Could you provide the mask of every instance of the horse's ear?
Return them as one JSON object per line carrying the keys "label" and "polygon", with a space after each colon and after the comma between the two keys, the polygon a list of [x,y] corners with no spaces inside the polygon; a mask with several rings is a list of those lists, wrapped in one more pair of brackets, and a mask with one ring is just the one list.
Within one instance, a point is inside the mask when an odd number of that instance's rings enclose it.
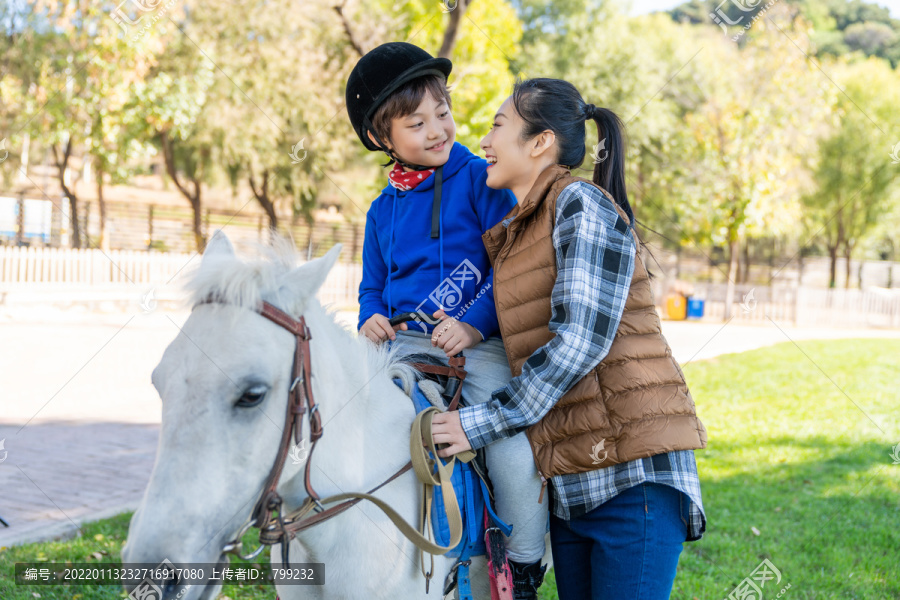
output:
{"label": "horse's ear", "polygon": [[291,289],[292,294],[295,298],[299,297],[308,298],[314,296],[323,284],[334,265],[342,249],[342,244],[336,244],[323,256],[310,261],[293,270],[287,277],[285,286]]}
{"label": "horse's ear", "polygon": [[201,262],[201,266],[214,257],[234,257],[234,248],[232,244],[225,234],[221,230],[217,230],[208,243],[203,253],[203,257]]}

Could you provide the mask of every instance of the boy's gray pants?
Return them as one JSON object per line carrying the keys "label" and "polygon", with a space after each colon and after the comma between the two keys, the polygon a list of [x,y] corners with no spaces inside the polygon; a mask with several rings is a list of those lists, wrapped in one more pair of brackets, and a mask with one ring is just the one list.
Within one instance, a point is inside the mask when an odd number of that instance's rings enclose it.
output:
{"label": "boy's gray pants", "polygon": [[[509,559],[522,563],[533,563],[541,559],[545,552],[545,534],[548,530],[549,493],[545,493],[542,504],[537,502],[541,491],[541,479],[536,469],[530,444],[525,433],[520,433],[485,446],[485,458],[494,490],[497,514],[507,523],[513,526],[512,534],[505,540]],[[462,387],[462,396],[468,406],[489,401],[492,392],[505,386],[511,378],[510,368],[502,341],[498,338],[491,338],[465,350],[467,376]],[[442,349],[431,345],[431,335],[422,332],[397,330],[397,339],[391,343],[391,347],[400,347],[400,354],[426,353],[446,361],[446,355]]]}

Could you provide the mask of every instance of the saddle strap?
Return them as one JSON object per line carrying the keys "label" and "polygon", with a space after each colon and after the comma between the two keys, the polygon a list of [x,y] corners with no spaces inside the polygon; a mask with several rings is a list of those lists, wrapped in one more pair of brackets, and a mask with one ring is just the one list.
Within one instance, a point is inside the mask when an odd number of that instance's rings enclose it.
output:
{"label": "saddle strap", "polygon": [[[428,363],[408,363],[417,370],[421,372],[449,377],[455,377],[459,379],[460,385],[458,385],[448,408],[451,411],[457,410],[459,402],[461,398],[462,384],[466,378],[467,372],[465,368],[466,358],[460,355],[456,355],[448,360],[449,366],[435,365]],[[462,462],[469,462],[467,460]]]}

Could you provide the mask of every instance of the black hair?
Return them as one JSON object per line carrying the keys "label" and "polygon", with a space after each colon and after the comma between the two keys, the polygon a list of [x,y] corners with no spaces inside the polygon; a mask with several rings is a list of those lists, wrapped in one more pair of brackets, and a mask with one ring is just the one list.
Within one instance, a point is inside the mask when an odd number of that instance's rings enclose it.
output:
{"label": "black hair", "polygon": [[595,161],[592,181],[608,192],[634,225],[635,217],[627,197],[624,166],[625,149],[624,144],[624,126],[618,116],[611,110],[586,103],[575,86],[563,80],[547,78],[536,78],[516,81],[512,96],[514,108],[525,122],[522,133],[522,140],[530,140],[548,129],[555,134],[558,150],[557,163],[572,169],[579,167],[584,161],[586,154],[586,120],[592,120],[596,123],[599,140],[605,140],[605,151],[609,153],[604,159]]}

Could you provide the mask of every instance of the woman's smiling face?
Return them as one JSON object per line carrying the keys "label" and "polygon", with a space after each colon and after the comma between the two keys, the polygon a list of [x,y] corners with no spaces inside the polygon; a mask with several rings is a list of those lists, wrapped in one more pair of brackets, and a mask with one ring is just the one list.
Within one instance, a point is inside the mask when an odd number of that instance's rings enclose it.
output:
{"label": "woman's smiling face", "polygon": [[491,130],[481,141],[481,147],[485,152],[488,163],[486,184],[493,189],[511,189],[520,202],[530,189],[540,172],[553,162],[552,156],[555,152],[552,132],[549,136],[541,135],[527,142],[521,138],[525,122],[516,111],[511,96],[501,106],[495,116]]}

